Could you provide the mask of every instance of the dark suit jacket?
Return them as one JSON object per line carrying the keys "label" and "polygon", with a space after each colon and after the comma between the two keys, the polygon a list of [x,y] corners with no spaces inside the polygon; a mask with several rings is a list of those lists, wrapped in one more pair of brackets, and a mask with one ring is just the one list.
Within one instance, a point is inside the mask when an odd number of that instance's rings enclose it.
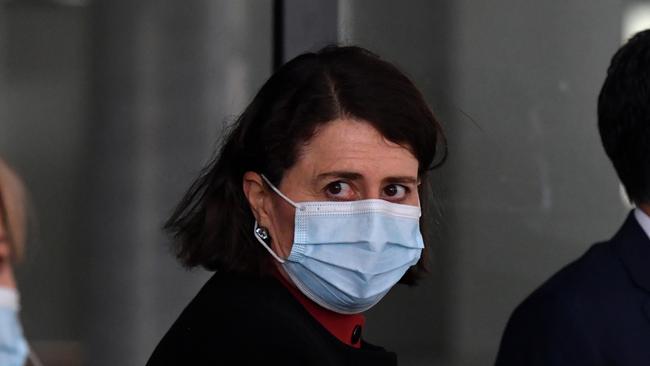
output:
{"label": "dark suit jacket", "polygon": [[650,365],[650,241],[631,213],[620,230],[610,241],[594,245],[583,256],[560,271],[534,292],[514,311],[504,333],[496,362],[496,366],[549,365],[593,366],[604,365],[624,365],[635,366]]}
{"label": "dark suit jacket", "polygon": [[272,277],[262,279],[230,274],[216,273],[187,307],[157,346],[147,365],[151,366],[166,365],[383,365],[397,365],[395,354],[362,341],[362,347],[358,349],[342,343],[315,320],[278,280]]}

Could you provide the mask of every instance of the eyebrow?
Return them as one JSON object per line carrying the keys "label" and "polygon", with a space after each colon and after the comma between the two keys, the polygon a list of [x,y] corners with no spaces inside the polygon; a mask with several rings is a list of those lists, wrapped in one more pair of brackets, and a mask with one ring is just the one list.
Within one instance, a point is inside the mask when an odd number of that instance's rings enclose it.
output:
{"label": "eyebrow", "polygon": [[[347,171],[333,171],[319,174],[314,181],[320,181],[327,178],[342,178],[350,180],[358,180],[363,179],[363,175],[359,173],[355,172]],[[390,176],[382,179],[383,182],[394,183],[414,184],[414,185],[418,184],[419,180],[415,177],[409,176]]]}
{"label": "eyebrow", "polygon": [[393,177],[388,177],[383,179],[383,181],[391,183],[399,183],[412,184],[416,185],[420,182],[419,181],[416,177],[406,176],[397,176]]}
{"label": "eyebrow", "polygon": [[359,173],[347,171],[334,171],[330,172],[327,172],[319,174],[316,178],[316,182],[327,178],[344,178],[350,180],[358,180],[363,178],[363,176]]}

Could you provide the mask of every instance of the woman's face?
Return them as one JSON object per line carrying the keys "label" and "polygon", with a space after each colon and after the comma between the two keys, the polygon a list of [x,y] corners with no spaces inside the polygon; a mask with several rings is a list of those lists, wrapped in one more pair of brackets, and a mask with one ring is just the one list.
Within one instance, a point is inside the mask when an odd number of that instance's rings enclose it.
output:
{"label": "woman's face", "polygon": [[[319,128],[314,136],[302,150],[295,165],[286,171],[279,187],[280,191],[295,202],[312,201],[344,201],[370,199],[383,199],[391,202],[415,206],[419,206],[418,187],[418,161],[408,149],[385,139],[376,129],[366,122],[348,119],[340,119],[327,123]],[[258,202],[263,210],[255,210],[258,221],[269,230],[272,240],[272,248],[281,257],[285,258],[289,256],[293,241],[295,208],[269,189],[265,187],[264,198]]]}

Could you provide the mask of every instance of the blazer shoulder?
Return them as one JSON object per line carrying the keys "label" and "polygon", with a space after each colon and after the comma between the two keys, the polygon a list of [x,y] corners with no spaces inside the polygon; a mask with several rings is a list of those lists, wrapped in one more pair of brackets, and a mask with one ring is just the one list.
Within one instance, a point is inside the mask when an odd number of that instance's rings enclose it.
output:
{"label": "blazer shoulder", "polygon": [[[643,329],[646,317],[642,314],[639,299],[643,298],[630,270],[630,263],[637,264],[650,257],[637,249],[648,244],[647,238],[642,238],[635,223],[629,218],[612,240],[595,244],[588,249],[586,253],[557,272],[528,296],[515,310],[508,321],[501,342],[496,364],[500,366],[530,364],[577,365],[601,365],[607,351],[610,358],[616,349],[631,349],[635,337],[630,337],[629,329]],[[643,268],[639,273],[647,273],[646,263],[631,268]],[[631,248],[635,250],[624,251]]]}
{"label": "blazer shoulder", "polygon": [[575,301],[581,298],[590,298],[594,296],[601,296],[604,288],[617,287],[626,276],[624,267],[613,250],[612,243],[608,241],[594,244],[579,258],[568,264],[553,275],[531,294],[524,302],[552,302]]}
{"label": "blazer shoulder", "polygon": [[523,365],[527,364],[586,365],[599,357],[593,347],[594,341],[590,333],[591,325],[589,319],[591,299],[597,296],[597,288],[598,278],[606,278],[616,265],[615,260],[608,254],[611,250],[606,243],[600,243],[592,246],[583,256],[561,269],[526,298],[514,311],[510,317],[504,331],[496,361],[496,366]]}

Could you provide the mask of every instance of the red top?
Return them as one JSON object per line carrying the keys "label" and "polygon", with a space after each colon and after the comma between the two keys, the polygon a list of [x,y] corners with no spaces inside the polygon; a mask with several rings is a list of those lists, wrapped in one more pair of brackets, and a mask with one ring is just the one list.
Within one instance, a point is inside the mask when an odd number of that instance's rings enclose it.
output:
{"label": "red top", "polygon": [[293,284],[289,282],[277,271],[273,271],[275,276],[317,321],[333,335],[342,342],[348,345],[359,349],[361,345],[361,332],[365,323],[365,317],[361,314],[340,314],[324,308],[314,302],[297,289]]}

